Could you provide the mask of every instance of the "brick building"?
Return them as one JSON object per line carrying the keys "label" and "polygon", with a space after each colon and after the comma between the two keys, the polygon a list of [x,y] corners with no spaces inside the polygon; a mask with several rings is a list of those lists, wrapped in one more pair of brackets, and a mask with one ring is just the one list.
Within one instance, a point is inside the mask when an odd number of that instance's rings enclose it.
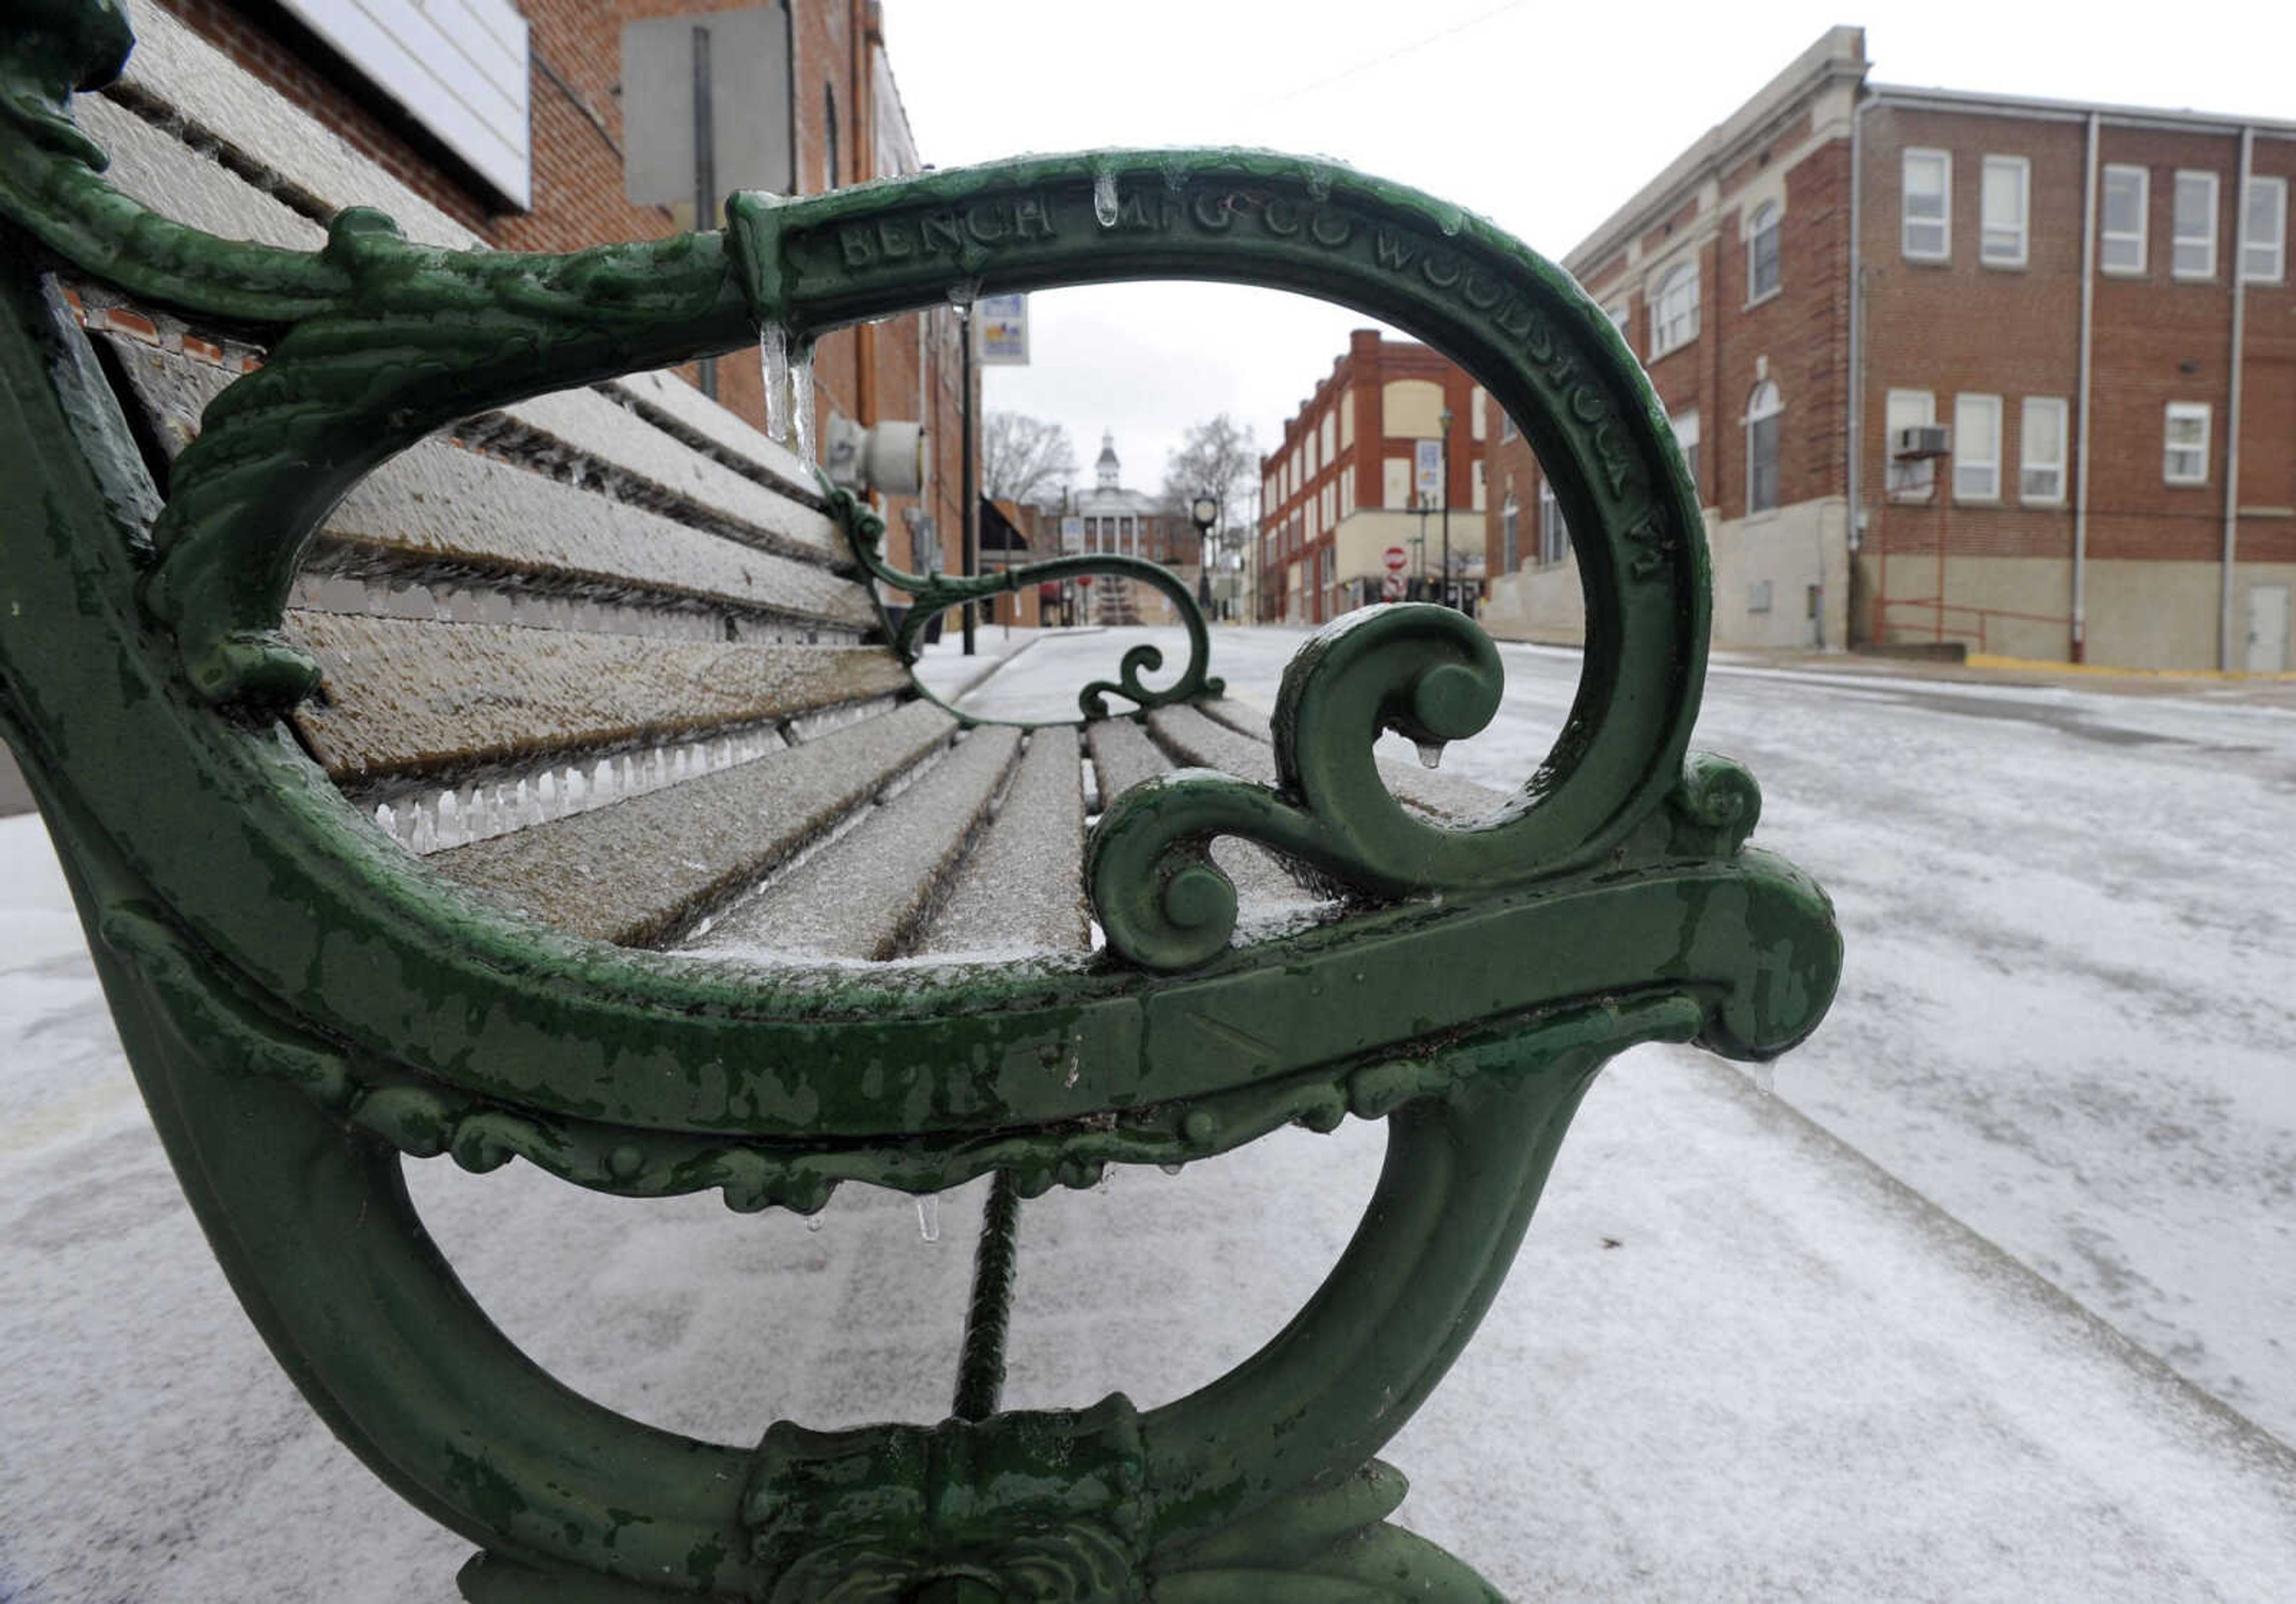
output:
{"label": "brick building", "polygon": [[[418,9],[404,27],[442,29],[439,39],[397,38],[370,22],[376,0],[154,0],[484,242],[501,249],[567,250],[619,240],[659,237],[693,225],[693,205],[636,206],[625,199],[620,45],[623,24],[644,19],[753,8],[759,0],[470,0],[448,24]],[[864,422],[921,418],[929,430],[924,494],[885,504],[897,550],[902,530],[938,540],[946,569],[961,566],[961,355],[958,314],[947,306],[835,332],[821,339],[813,359],[819,439],[832,416]],[[916,169],[921,164],[892,72],[876,0],[789,0],[796,186],[803,194]],[[717,398],[757,425],[766,422],[760,364],[737,354],[717,364]],[[409,61],[426,56],[455,93],[433,96],[407,87]]]}
{"label": "brick building", "polygon": [[[1694,471],[1715,557],[1715,642],[1768,647],[1942,641],[2009,655],[2171,668],[2284,669],[2296,576],[2296,302],[2287,274],[2288,187],[2296,171],[2296,125],[1869,85],[1861,29],[1833,29],[1753,99],[1687,151],[1564,259],[1646,364]],[[1503,555],[1486,619],[1495,632],[1529,638],[1576,639],[1580,618],[1577,569],[1528,446],[1499,419],[1491,448],[1491,544]]]}
{"label": "brick building", "polygon": [[[1413,556],[1408,570],[1416,593],[1437,594],[1443,563],[1442,509],[1447,499],[1453,577],[1471,596],[1483,577],[1486,406],[1482,391],[1462,369],[1425,346],[1359,329],[1350,335],[1349,348],[1285,425],[1280,446],[1262,458],[1261,513],[1257,546],[1258,617],[1262,622],[1320,623],[1380,599],[1386,548],[1399,544]],[[1446,412],[1451,417],[1447,487],[1422,501],[1416,490],[1416,461],[1423,443],[1440,445]]]}

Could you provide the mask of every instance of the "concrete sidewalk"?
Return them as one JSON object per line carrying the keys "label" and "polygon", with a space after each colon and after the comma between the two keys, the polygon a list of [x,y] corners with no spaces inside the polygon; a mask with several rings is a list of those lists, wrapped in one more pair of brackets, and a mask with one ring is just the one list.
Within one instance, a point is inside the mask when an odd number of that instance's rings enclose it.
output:
{"label": "concrete sidewalk", "polygon": [[[1693,1054],[1653,1048],[1621,1059],[1589,1096],[1515,1271],[1451,1379],[1387,1453],[1416,1483],[1404,1516],[1520,1599],[2275,1600],[2296,1573],[2296,1462],[2286,1450],[2205,1398],[1734,1071]],[[135,1098],[37,821],[0,822],[0,1358],[9,1422],[0,1444],[0,1599],[205,1603],[233,1597],[447,1603],[464,1544],[403,1507],[330,1438],[266,1355],[207,1254]],[[940,1413],[950,1386],[980,1187],[944,1200],[940,1240],[924,1243],[908,1199],[849,1188],[813,1232],[791,1216],[735,1217],[705,1199],[641,1205],[581,1193],[520,1166],[479,1177],[435,1163],[409,1166],[418,1202],[475,1293],[512,1335],[578,1390],[675,1430],[746,1443],[779,1414],[819,1426]],[[1057,1193],[1026,1211],[1010,1403],[1081,1404],[1119,1387],[1145,1406],[1200,1386],[1281,1327],[1341,1249],[1370,1189],[1381,1135],[1354,1124],[1326,1139],[1292,1132],[1176,1176],[1128,1170],[1098,1192]]]}

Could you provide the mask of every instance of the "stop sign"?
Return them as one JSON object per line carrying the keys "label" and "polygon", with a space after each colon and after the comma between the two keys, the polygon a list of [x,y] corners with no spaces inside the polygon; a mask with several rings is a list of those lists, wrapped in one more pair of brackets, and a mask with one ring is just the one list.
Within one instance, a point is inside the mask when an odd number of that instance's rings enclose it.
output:
{"label": "stop sign", "polygon": [[1405,548],[1398,544],[1386,548],[1383,554],[1384,566],[1390,572],[1400,573],[1407,567],[1408,558]]}

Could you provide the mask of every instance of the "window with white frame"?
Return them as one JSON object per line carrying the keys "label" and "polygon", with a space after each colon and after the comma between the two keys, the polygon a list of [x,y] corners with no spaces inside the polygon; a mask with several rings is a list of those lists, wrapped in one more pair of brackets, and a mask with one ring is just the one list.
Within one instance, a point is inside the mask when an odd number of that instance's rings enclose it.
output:
{"label": "window with white frame", "polygon": [[1306,540],[1312,542],[1317,536],[1320,529],[1317,503],[1316,498],[1310,497],[1305,504],[1304,511],[1305,522],[1304,527]]}
{"label": "window with white frame", "polygon": [[2001,397],[1994,395],[1962,394],[1956,397],[1953,441],[1954,495],[1956,501],[1997,502],[2000,493]]}
{"label": "window with white frame", "polygon": [[2288,208],[2288,179],[2277,176],[2259,176],[2250,178],[2243,214],[2241,257],[2241,277],[2247,282],[2277,283],[2284,277],[2286,229]]}
{"label": "window with white frame", "polygon": [[1503,571],[1512,572],[1519,566],[1521,556],[1520,534],[1520,503],[1510,488],[1502,508],[1502,547],[1504,565]]}
{"label": "window with white frame", "polygon": [[1488,438],[1488,421],[1487,417],[1488,394],[1482,387],[1478,384],[1472,392],[1469,409],[1472,439],[1482,441]]}
{"label": "window with white frame", "polygon": [[1651,356],[1653,361],[1695,339],[1700,328],[1700,286],[1697,265],[1693,259],[1677,264],[1665,274],[1651,304]]}
{"label": "window with white frame", "polygon": [[1352,391],[1350,388],[1342,389],[1338,399],[1337,407],[1339,421],[1339,447],[1343,454],[1355,445],[1355,410]]}
{"label": "window with white frame", "polygon": [[1390,509],[1405,509],[1409,503],[1412,484],[1412,462],[1409,457],[1390,455],[1382,460],[1382,506]]}
{"label": "window with white frame", "polygon": [[1898,460],[1897,450],[1901,433],[1906,430],[1933,425],[1935,419],[1933,393],[1926,390],[1890,389],[1886,396],[1884,450],[1888,466],[1886,479],[1888,495],[1893,501],[1926,502],[1932,493],[1935,473],[1933,459]]}
{"label": "window with white frame", "polygon": [[1746,420],[1747,452],[1746,510],[1749,515],[1773,510],[1779,504],[1780,476],[1779,463],[1782,401],[1777,385],[1766,380],[1756,386],[1750,398]]}
{"label": "window with white frame", "polygon": [[1339,481],[1338,492],[1340,518],[1343,519],[1351,516],[1355,510],[1355,472],[1350,468],[1343,472]]}
{"label": "window with white frame", "polygon": [[2145,272],[2150,171],[2143,166],[2107,165],[2103,173],[2103,194],[2100,210],[2099,266],[2106,274],[2136,275]]}
{"label": "window with white frame", "polygon": [[1669,421],[1685,465],[1686,471],[1694,490],[1699,485],[1700,413],[1695,408],[1672,415]]}
{"label": "window with white frame", "polygon": [[1487,510],[1487,462],[1479,457],[1472,462],[1472,505],[1473,511],[1481,511]]}
{"label": "window with white frame", "polygon": [[1320,450],[1322,462],[1327,466],[1334,457],[1338,421],[1336,411],[1326,413],[1322,421],[1320,431]]}
{"label": "window with white frame", "polygon": [[1569,547],[1568,529],[1559,502],[1554,494],[1551,481],[1542,479],[1539,495],[1538,562],[1540,566],[1551,566],[1562,562]]}
{"label": "window with white frame", "polygon": [[1748,262],[1748,302],[1759,301],[1779,291],[1781,282],[1781,209],[1775,202],[1765,202],[1755,209],[1749,223],[1746,241]]}
{"label": "window with white frame", "polygon": [[1499,414],[1500,420],[1500,432],[1499,438],[1502,443],[1516,438],[1519,431],[1511,414],[1502,410]]}
{"label": "window with white frame", "polygon": [[2171,270],[2177,279],[2201,280],[2215,277],[2218,223],[2218,176],[2212,172],[2179,170],[2175,176]]}
{"label": "window with white frame", "polygon": [[2028,504],[2056,504],[2065,500],[2069,407],[2066,400],[2060,397],[2024,397],[2021,410],[2020,448],[2021,468],[2020,499]]}
{"label": "window with white frame", "polygon": [[2168,403],[2165,413],[2163,478],[2170,485],[2202,485],[2207,483],[2211,412],[2209,403]]}
{"label": "window with white frame", "polygon": [[1311,427],[1302,441],[1303,454],[1302,480],[1312,479],[1319,471],[1321,465],[1317,451],[1317,435]]}
{"label": "window with white frame", "polygon": [[1988,154],[1983,160],[1980,195],[1980,262],[1994,267],[2021,266],[2027,264],[2030,225],[2030,162],[2026,157]]}
{"label": "window with white frame", "polygon": [[1618,301],[1603,307],[1604,314],[1624,338],[1628,335],[1630,315],[1628,299],[1623,298]]}
{"label": "window with white frame", "polygon": [[1906,149],[1902,157],[1901,254],[1906,260],[1947,261],[1950,257],[1951,155],[1948,151],[1927,149]]}

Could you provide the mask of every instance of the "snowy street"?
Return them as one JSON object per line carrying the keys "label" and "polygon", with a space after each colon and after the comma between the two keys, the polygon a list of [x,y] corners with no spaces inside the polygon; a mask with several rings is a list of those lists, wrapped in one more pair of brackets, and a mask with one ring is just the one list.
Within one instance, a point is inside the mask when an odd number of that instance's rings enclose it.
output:
{"label": "snowy street", "polygon": [[[1766,790],[1759,841],[1812,872],[1835,897],[1849,947],[1842,995],[1814,1041],[1775,1068],[1775,1096],[1702,1053],[1649,1048],[1607,1070],[1579,1116],[1512,1277],[1451,1377],[1384,1455],[1414,1481],[1400,1518],[1471,1560],[1512,1598],[2268,1600],[2296,1574],[2296,992],[2291,976],[2296,713],[2191,691],[2155,698],[1718,664],[1699,743],[1745,760]],[[447,1603],[466,1544],[404,1506],[330,1437],[265,1353],[200,1240],[136,1098],[38,821],[0,819],[0,1601],[209,1604],[224,1598]],[[849,1186],[819,1220],[732,1215],[709,1198],[639,1205],[578,1191],[520,1166],[474,1177],[439,1162],[407,1166],[418,1204],[480,1303],[570,1386],[665,1428],[742,1443],[782,1416],[820,1428],[946,1411],[981,1188],[944,1199],[930,1243],[908,1199]],[[1098,1191],[1057,1192],[1024,1212],[1010,1405],[1078,1405],[1120,1387],[1144,1408],[1183,1394],[1236,1362],[1291,1317],[1347,1240],[1377,1166],[1378,1130],[1352,1123],[1330,1138],[1293,1131],[1176,1175],[1126,1170]],[[1572,654],[1507,646],[1508,701],[1491,731],[1446,753],[1445,770],[1511,787],[1535,766],[1574,692]],[[1050,634],[975,683],[965,704],[987,715],[1072,715],[1075,692],[1142,637],[1177,649],[1177,631]],[[1234,696],[1267,707],[1300,632],[1218,630],[1213,660]],[[944,646],[925,677],[951,693],[980,672]]]}

